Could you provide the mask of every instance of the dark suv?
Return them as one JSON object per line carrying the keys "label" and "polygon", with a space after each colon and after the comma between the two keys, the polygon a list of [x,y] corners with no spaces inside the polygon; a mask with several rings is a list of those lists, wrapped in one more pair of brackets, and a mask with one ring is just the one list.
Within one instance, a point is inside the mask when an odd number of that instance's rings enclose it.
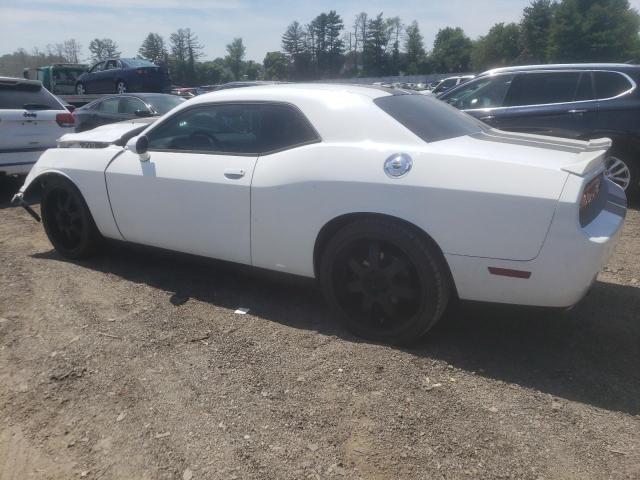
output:
{"label": "dark suv", "polygon": [[443,93],[438,98],[470,114],[496,128],[505,130],[586,140],[603,137],[612,139],[613,145],[608,158],[606,175],[625,189],[629,197],[640,198],[640,88],[640,66],[624,64],[570,64],[500,68],[483,73],[473,80]]}

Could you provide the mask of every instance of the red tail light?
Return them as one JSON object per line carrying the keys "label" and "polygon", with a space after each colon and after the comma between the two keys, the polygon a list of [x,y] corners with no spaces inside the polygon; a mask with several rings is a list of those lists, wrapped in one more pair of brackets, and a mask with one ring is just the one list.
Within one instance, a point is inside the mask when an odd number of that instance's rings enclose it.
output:
{"label": "red tail light", "polygon": [[61,113],[56,115],[56,121],[59,126],[64,127],[73,127],[75,122],[74,117],[71,113]]}
{"label": "red tail light", "polygon": [[603,177],[604,176],[600,175],[589,182],[583,190],[583,194],[580,201],[580,209],[582,210],[588,207],[599,195],[602,184]]}
{"label": "red tail light", "polygon": [[148,74],[148,70],[144,69],[138,69],[137,71],[136,69],[136,74],[139,75],[144,75]]}

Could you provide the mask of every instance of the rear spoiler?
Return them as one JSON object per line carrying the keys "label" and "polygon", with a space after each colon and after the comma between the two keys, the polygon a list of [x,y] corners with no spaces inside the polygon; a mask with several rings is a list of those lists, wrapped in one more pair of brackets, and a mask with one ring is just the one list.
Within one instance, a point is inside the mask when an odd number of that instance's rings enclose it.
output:
{"label": "rear spoiler", "polygon": [[608,138],[601,138],[588,141],[583,151],[577,153],[578,161],[562,168],[562,170],[580,176],[585,176],[602,166],[604,163],[604,159],[607,152],[612,147],[612,141]]}

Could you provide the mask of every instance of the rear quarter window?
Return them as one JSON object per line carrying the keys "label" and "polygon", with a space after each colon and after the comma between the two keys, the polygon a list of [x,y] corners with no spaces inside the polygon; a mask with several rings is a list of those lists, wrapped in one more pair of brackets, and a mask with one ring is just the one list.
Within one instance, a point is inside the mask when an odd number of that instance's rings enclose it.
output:
{"label": "rear quarter window", "polygon": [[45,110],[64,110],[64,107],[56,100],[54,96],[41,86],[37,85],[27,84],[8,85],[0,84],[0,109],[14,109]]}
{"label": "rear quarter window", "polygon": [[378,98],[373,101],[376,105],[424,141],[429,143],[477,133],[488,128],[481,122],[433,97],[417,94],[408,94],[404,95],[392,95]]}
{"label": "rear quarter window", "polygon": [[626,77],[619,73],[615,72],[595,72],[594,75],[595,79],[596,93],[598,99],[606,99],[615,97],[631,89],[632,85]]}

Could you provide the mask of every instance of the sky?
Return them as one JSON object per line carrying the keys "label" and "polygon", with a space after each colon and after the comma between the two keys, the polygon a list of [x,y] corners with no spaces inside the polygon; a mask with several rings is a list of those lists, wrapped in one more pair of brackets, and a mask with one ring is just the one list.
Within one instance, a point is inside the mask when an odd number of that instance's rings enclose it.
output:
{"label": "sky", "polygon": [[[35,47],[43,48],[48,44],[60,43],[69,38],[75,38],[82,44],[85,58],[89,55],[87,47],[91,39],[109,37],[117,42],[123,57],[135,56],[145,36],[150,32],[157,32],[167,40],[170,33],[180,28],[190,27],[205,47],[204,58],[211,59],[225,55],[225,46],[235,37],[242,37],[247,50],[246,59],[262,62],[266,52],[280,49],[281,35],[292,21],[297,20],[303,24],[310,22],[317,14],[334,9],[342,17],[346,29],[350,29],[357,13],[364,11],[371,15],[383,12],[385,17],[399,16],[405,25],[416,19],[424,36],[426,48],[430,49],[438,29],[448,26],[461,26],[472,39],[482,35],[495,23],[519,21],[523,9],[531,0],[345,0],[341,1],[225,0],[0,0],[0,54],[9,53],[21,47],[30,51]],[[640,0],[631,0],[632,7],[640,11]]]}

